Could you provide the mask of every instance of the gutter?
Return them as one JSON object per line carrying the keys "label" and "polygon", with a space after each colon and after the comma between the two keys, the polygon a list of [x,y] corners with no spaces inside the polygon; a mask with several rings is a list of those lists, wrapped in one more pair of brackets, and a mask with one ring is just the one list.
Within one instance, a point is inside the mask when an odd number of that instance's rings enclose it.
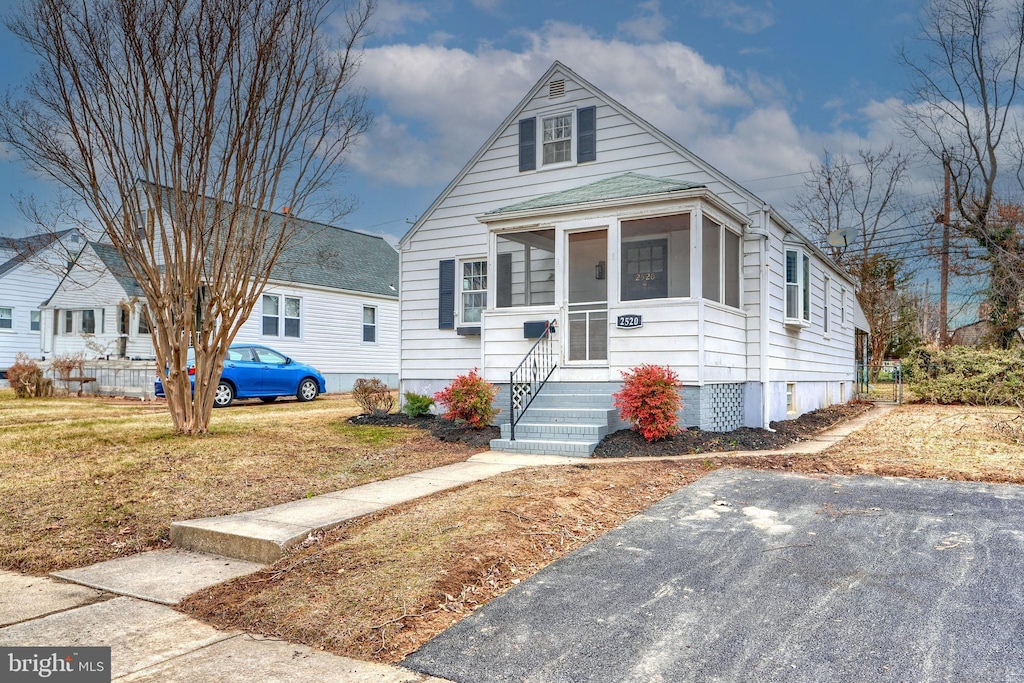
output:
{"label": "gutter", "polygon": [[771,207],[765,203],[760,210],[761,217],[762,239],[759,244],[760,268],[760,301],[759,352],[761,389],[762,393],[762,427],[770,430],[770,376],[768,347],[769,343],[770,307],[769,295],[770,269],[770,231]]}

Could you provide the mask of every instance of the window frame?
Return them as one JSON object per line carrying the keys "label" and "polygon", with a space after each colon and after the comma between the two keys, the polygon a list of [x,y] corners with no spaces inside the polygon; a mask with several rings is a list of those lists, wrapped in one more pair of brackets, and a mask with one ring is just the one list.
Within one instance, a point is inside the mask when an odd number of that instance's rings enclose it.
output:
{"label": "window frame", "polygon": [[797,413],[796,383],[790,382],[786,382],[786,415],[792,415]]}
{"label": "window frame", "polygon": [[32,309],[29,314],[29,332],[39,334],[41,331],[42,309]]}
{"label": "window frame", "polygon": [[[785,325],[792,327],[808,327],[811,323],[812,317],[810,307],[810,282],[813,278],[809,255],[801,246],[786,245],[784,249],[784,307]],[[794,268],[796,280],[791,282],[789,274],[789,257],[791,253],[795,255],[796,263]],[[789,293],[791,287],[795,287],[797,292],[796,304],[797,310],[793,312],[790,307],[790,297]]]}
{"label": "window frame", "polygon": [[822,322],[823,336],[829,339],[831,331],[831,308],[832,284],[830,276],[824,274],[823,279],[823,305]]}
{"label": "window frame", "polygon": [[[576,165],[576,146],[578,135],[578,124],[576,107],[571,109],[562,109],[542,114],[538,114],[536,118],[537,132],[536,138],[537,142],[537,169],[543,169]],[[546,142],[544,138],[545,122],[567,116],[569,121],[569,137]],[[546,144],[555,144],[561,142],[568,142],[568,158],[562,160],[545,163],[544,149]]]}
{"label": "window frame", "polygon": [[[275,292],[264,292],[261,297],[260,326],[260,337],[274,339],[303,339],[303,314],[304,306],[303,297]],[[299,316],[289,316],[287,312],[288,300],[298,301],[299,311]],[[273,315],[266,313],[267,298],[276,300],[277,312]],[[288,321],[297,321],[298,330],[296,334],[288,334]],[[266,331],[267,320],[272,318],[275,322],[275,331],[272,335]]]}
{"label": "window frame", "polygon": [[[456,289],[457,299],[455,309],[457,320],[456,328],[463,328],[472,327],[479,328],[482,324],[483,315],[488,309],[489,264],[487,257],[483,256],[462,258],[457,261],[457,284]],[[471,321],[466,319],[466,294],[483,294],[483,303],[480,307],[480,320]],[[466,289],[465,286],[467,277],[465,269],[466,265],[483,263],[483,273],[469,274],[468,278],[476,278],[483,277],[483,289]]]}
{"label": "window frame", "polygon": [[[701,245],[700,249],[701,267],[701,299],[737,310],[742,310],[743,250],[743,234],[715,215],[704,212],[701,219]],[[705,290],[705,268],[707,263],[705,238],[708,230],[708,221],[717,227],[717,298],[709,298]],[[735,237],[737,246],[735,268],[736,280],[732,283],[735,288],[736,300],[736,305],[726,302],[728,290],[727,286],[729,278],[727,264],[727,231]]]}
{"label": "window frame", "polygon": [[7,326],[0,326],[0,332],[5,333],[12,333],[15,331],[14,327],[15,307],[11,306],[0,306],[0,311],[8,311],[7,315],[0,318],[0,320],[7,321]]}
{"label": "window frame", "polygon": [[[379,344],[378,332],[379,326],[379,310],[378,306],[369,304],[362,304],[361,344]],[[368,324],[366,321],[366,314],[368,310],[373,312],[373,322]],[[366,339],[368,329],[372,330],[373,338],[369,340]]]}
{"label": "window frame", "polygon": [[137,336],[147,336],[151,335],[151,326],[148,317],[148,308],[147,304],[140,304],[138,311],[135,329]]}

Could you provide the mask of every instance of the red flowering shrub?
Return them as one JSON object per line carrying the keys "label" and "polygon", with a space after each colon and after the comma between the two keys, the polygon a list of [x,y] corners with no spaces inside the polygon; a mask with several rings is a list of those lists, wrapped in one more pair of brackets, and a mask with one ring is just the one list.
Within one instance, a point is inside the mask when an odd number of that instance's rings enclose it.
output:
{"label": "red flowering shrub", "polygon": [[458,376],[443,390],[434,394],[435,401],[445,407],[446,411],[441,417],[450,420],[463,420],[476,429],[481,429],[489,425],[494,417],[499,411],[492,405],[498,391],[496,387],[477,374],[476,368],[466,374]]}
{"label": "red flowering shrub", "polygon": [[679,432],[677,412],[683,407],[679,389],[681,385],[676,374],[666,366],[644,364],[631,370],[622,372],[624,382],[620,391],[614,394],[614,405],[619,408],[622,420],[634,423],[633,429],[638,430],[649,443]]}

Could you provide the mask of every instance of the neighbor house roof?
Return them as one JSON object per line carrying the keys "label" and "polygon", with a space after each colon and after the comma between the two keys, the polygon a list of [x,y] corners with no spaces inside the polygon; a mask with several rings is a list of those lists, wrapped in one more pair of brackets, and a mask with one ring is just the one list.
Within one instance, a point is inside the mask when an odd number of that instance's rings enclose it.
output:
{"label": "neighbor house roof", "polygon": [[96,242],[91,242],[90,246],[107,269],[116,279],[129,297],[143,297],[144,293],[135,278],[131,274],[126,263],[116,248],[109,244]]}
{"label": "neighbor house roof", "polygon": [[697,188],[703,185],[672,179],[655,177],[631,172],[601,180],[579,187],[544,195],[489,211],[486,215],[496,215],[522,211],[550,208],[626,198],[638,197]]}
{"label": "neighbor house roof", "polygon": [[18,238],[0,237],[0,249],[11,250],[15,254],[5,261],[0,261],[0,277],[24,262],[42,250],[47,248],[68,234],[74,232],[74,228],[54,233],[49,233]]}
{"label": "neighbor house roof", "polygon": [[[271,271],[270,280],[380,295],[398,298],[398,253],[383,237],[371,235],[300,218],[292,214],[265,211],[271,222],[271,230],[284,229],[286,220],[292,233],[287,247],[277,260]],[[164,201],[168,206],[173,201],[171,192],[165,187],[151,185],[163,193]],[[206,196],[207,202],[221,201]],[[138,289],[138,284],[132,279],[132,285]],[[123,260],[118,256],[118,260],[123,267]]]}

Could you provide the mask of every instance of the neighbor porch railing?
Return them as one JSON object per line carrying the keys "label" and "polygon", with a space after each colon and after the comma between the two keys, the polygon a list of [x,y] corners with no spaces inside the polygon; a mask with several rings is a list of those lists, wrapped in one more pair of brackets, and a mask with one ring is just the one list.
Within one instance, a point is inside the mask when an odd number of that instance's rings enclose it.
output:
{"label": "neighbor porch railing", "polygon": [[515,370],[510,372],[510,440],[515,441],[515,426],[556,368],[558,355],[556,346],[552,339],[555,328],[555,319],[545,323],[545,329]]}

